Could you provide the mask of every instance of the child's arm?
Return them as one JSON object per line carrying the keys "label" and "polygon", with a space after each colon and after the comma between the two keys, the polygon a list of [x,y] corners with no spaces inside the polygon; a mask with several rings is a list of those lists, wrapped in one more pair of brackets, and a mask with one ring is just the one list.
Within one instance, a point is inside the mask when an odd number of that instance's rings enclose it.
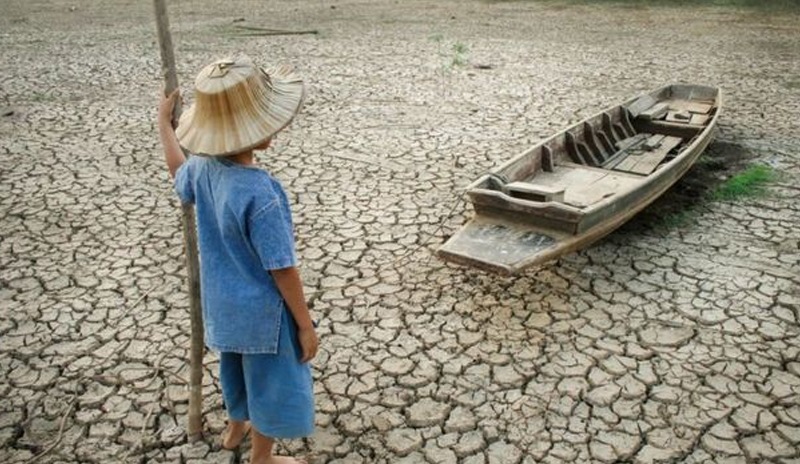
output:
{"label": "child's arm", "polygon": [[303,290],[302,281],[299,273],[296,267],[283,268],[285,269],[272,270],[271,274],[295,321],[298,327],[298,336],[303,353],[301,362],[307,362],[316,356],[319,343],[304,295]]}
{"label": "child's arm", "polygon": [[186,160],[185,156],[172,126],[172,116],[174,107],[176,102],[179,97],[179,93],[177,89],[168,96],[162,95],[158,112],[158,126],[160,139],[164,150],[165,158],[171,177],[175,178],[175,172]]}

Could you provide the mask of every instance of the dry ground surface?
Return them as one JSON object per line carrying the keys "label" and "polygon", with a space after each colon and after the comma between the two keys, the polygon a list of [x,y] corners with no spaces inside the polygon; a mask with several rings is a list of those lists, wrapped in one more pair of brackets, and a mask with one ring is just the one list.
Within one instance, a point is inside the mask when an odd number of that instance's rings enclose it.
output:
{"label": "dry ground surface", "polygon": [[[800,16],[795,12],[702,7],[659,7],[545,2],[179,0],[170,4],[180,77],[186,90],[202,64],[230,52],[245,51],[261,60],[290,62],[308,79],[309,97],[303,114],[260,161],[291,191],[302,270],[320,322],[322,350],[315,362],[318,430],[312,439],[282,443],[282,451],[310,456],[315,463],[800,462],[800,144],[796,137],[800,107]],[[4,0],[0,22],[0,326],[0,462],[159,462],[212,463],[232,458],[214,444],[225,423],[214,354],[206,356],[203,442],[186,440],[188,315],[178,206],[162,163],[153,122],[161,79],[151,1]],[[431,252],[472,215],[458,195],[469,181],[543,137],[616,102],[672,80],[720,85],[726,97],[718,140],[688,177],[644,214],[593,247],[517,277],[503,278],[442,263]],[[737,202],[704,202],[690,193],[752,162],[771,164],[782,175],[763,196]],[[695,207],[696,215],[674,227],[657,226],[677,201]],[[315,35],[247,36],[234,25],[318,31]]]}

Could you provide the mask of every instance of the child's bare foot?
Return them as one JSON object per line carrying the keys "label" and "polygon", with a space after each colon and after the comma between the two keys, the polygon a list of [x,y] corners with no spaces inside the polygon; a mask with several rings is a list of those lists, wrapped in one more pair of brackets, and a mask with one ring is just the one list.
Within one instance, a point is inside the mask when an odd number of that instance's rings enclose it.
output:
{"label": "child's bare foot", "polygon": [[285,456],[277,456],[272,454],[275,440],[266,436],[261,434],[256,428],[253,428],[252,447],[250,457],[250,464],[308,464],[306,460]]}
{"label": "child's bare foot", "polygon": [[245,421],[229,421],[226,428],[221,437],[221,448],[228,450],[235,450],[243,442],[250,430],[250,423]]}

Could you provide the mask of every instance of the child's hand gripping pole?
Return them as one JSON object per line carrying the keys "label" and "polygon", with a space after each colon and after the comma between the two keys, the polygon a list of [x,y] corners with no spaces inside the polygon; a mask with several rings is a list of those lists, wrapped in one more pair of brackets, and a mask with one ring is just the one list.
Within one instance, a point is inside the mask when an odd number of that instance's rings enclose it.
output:
{"label": "child's hand gripping pole", "polygon": [[176,172],[186,159],[173,128],[174,126],[174,119],[177,107],[180,103],[180,93],[178,89],[174,89],[169,95],[162,94],[158,109],[158,124],[159,136],[164,150],[165,160],[171,176],[174,178]]}

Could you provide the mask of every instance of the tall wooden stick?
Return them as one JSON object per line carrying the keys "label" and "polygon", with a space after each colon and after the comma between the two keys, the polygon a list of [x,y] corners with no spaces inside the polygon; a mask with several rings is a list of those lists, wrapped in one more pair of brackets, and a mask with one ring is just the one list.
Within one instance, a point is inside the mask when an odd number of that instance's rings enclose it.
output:
{"label": "tall wooden stick", "polygon": [[[188,287],[190,307],[191,340],[190,357],[190,389],[187,433],[191,441],[196,441],[202,437],[202,362],[204,342],[200,292],[199,266],[194,207],[190,204],[183,204],[182,209],[182,220],[188,279]],[[165,0],[154,0],[157,27],[163,75],[165,80],[165,92],[168,96],[178,85],[173,48]],[[179,98],[173,113],[173,127],[176,127],[182,110]]]}

